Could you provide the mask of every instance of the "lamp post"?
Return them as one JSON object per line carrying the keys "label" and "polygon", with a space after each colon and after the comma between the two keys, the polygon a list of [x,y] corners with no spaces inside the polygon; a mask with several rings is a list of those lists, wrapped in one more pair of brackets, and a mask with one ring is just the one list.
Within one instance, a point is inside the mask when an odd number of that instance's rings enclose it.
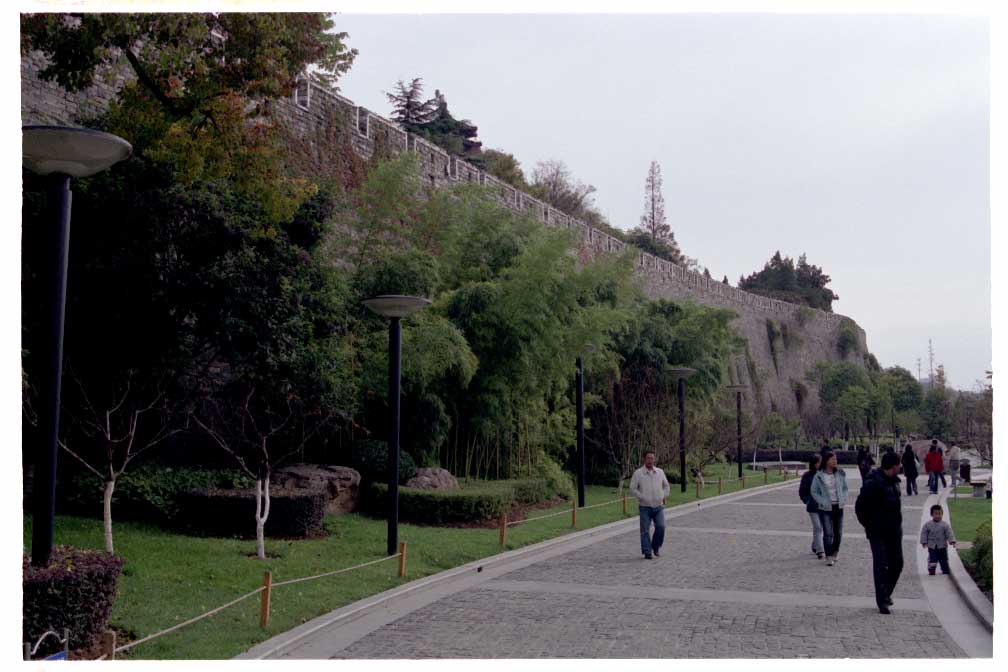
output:
{"label": "lamp post", "polygon": [[738,478],[741,479],[743,474],[742,451],[742,433],[741,412],[742,392],[746,390],[748,386],[742,385],[730,385],[725,388],[736,393],[736,409],[737,431],[737,451],[738,473]]}
{"label": "lamp post", "polygon": [[681,492],[686,493],[686,463],[685,440],[685,379],[696,373],[695,369],[687,367],[673,367],[668,370],[677,378],[677,394],[679,418],[679,440],[680,472]]}
{"label": "lamp post", "polygon": [[583,365],[580,355],[576,360],[576,424],[578,483],[578,507],[583,508],[585,504],[585,460],[584,437],[584,405],[583,400],[584,388]]}
{"label": "lamp post", "polygon": [[42,256],[44,265],[39,276],[45,284],[42,294],[48,302],[41,312],[39,353],[45,364],[39,377],[40,405],[38,420],[42,441],[36,451],[33,493],[32,565],[37,567],[48,566],[53,540],[55,489],[60,412],[64,325],[71,203],[70,178],[94,175],[129,157],[133,146],[118,136],[89,129],[53,126],[24,126],[22,130],[22,154],[23,166],[34,173],[50,177],[48,187],[52,202],[52,229],[46,232],[54,253]]}
{"label": "lamp post", "polygon": [[398,539],[398,479],[400,444],[399,436],[400,420],[401,337],[401,319],[410,315],[432,303],[428,299],[419,297],[398,295],[381,295],[363,301],[364,305],[374,312],[389,319],[389,383],[390,427],[388,445],[388,457],[389,469],[388,480],[387,551],[390,556],[397,553]]}

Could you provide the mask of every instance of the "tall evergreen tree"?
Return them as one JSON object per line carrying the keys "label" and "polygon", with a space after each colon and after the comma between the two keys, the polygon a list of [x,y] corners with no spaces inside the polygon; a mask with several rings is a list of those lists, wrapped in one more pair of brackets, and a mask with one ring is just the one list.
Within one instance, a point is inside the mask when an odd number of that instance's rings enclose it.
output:
{"label": "tall evergreen tree", "polygon": [[662,179],[660,166],[657,161],[652,161],[648,173],[645,184],[645,210],[641,218],[641,228],[648,232],[653,242],[669,240],[673,241],[674,237],[666,220],[664,209],[664,198],[661,191],[662,187]]}
{"label": "tall evergreen tree", "polygon": [[414,78],[408,86],[401,80],[397,81],[395,93],[385,92],[388,100],[393,107],[392,119],[412,130],[411,127],[426,123],[433,119],[437,111],[437,102],[433,99],[423,101],[423,91],[422,78]]}

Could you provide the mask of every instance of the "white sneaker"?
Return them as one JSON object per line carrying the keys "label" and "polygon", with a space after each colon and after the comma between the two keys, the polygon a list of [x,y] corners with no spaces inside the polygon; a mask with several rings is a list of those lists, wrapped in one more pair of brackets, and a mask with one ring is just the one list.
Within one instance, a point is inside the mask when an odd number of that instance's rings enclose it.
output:
{"label": "white sneaker", "polygon": [[838,564],[838,560],[837,556],[834,555],[832,558],[832,563],[830,563],[834,565]]}
{"label": "white sneaker", "polygon": [[834,564],[834,559],[831,557],[827,559],[827,566],[833,566]]}

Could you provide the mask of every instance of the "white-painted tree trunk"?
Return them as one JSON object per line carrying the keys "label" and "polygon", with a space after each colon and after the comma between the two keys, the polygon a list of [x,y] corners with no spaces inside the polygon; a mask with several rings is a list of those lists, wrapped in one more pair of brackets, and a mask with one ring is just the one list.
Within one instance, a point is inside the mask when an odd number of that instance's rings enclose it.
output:
{"label": "white-painted tree trunk", "polygon": [[113,545],[111,503],[115,485],[115,479],[105,481],[103,497],[103,526],[105,551],[109,553],[114,553]]}
{"label": "white-painted tree trunk", "polygon": [[268,517],[270,504],[269,489],[269,475],[264,478],[258,479],[256,483],[256,527],[257,557],[262,560],[266,559],[264,540],[264,525]]}

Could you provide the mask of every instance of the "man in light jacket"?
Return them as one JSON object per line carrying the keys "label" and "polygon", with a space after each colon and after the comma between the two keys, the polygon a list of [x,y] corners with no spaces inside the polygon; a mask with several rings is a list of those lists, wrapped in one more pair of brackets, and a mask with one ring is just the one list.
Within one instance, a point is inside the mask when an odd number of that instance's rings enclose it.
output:
{"label": "man in light jacket", "polygon": [[[670,485],[662,469],[655,466],[655,452],[648,450],[644,455],[644,465],[636,470],[632,476],[630,484],[630,493],[638,499],[639,507],[641,542],[641,551],[646,559],[659,558],[659,550],[663,543],[665,527],[663,508],[663,501],[670,491]],[[654,533],[652,538],[650,531],[652,521],[654,525]]]}

